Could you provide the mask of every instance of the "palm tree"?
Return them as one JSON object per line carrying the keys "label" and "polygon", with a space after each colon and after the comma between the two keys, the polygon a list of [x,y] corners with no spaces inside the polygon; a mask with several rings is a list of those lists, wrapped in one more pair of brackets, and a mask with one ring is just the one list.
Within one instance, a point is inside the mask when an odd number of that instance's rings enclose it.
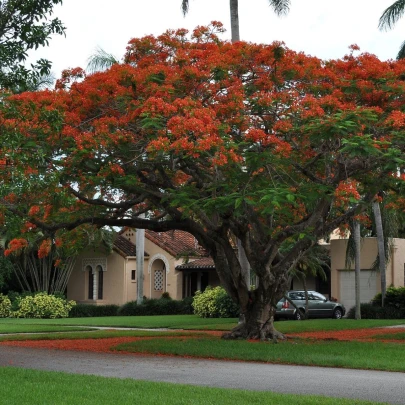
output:
{"label": "palm tree", "polygon": [[86,70],[87,70],[91,73],[94,73],[98,71],[103,71],[110,68],[112,65],[119,64],[119,60],[113,55],[108,53],[103,49],[98,47],[95,53],[88,58],[88,62]]}
{"label": "palm tree", "polygon": [[384,235],[383,228],[381,212],[380,208],[380,204],[378,200],[374,200],[372,204],[373,211],[374,215],[374,219],[376,231],[378,248],[378,259],[381,281],[381,304],[384,308],[384,303],[386,292],[386,262],[385,258],[386,254],[385,249]]}
{"label": "palm tree", "polygon": [[353,232],[355,251],[355,319],[359,320],[361,317],[360,294],[360,270],[361,272],[360,263],[361,258],[360,255],[361,248],[360,223],[357,221],[355,221],[353,225]]}
{"label": "palm tree", "polygon": [[[388,30],[393,28],[398,20],[402,17],[405,11],[405,0],[397,0],[390,6],[384,11],[379,20],[379,30]],[[405,58],[405,40],[401,45],[397,56],[397,60]]]}
{"label": "palm tree", "polygon": [[[371,211],[367,212],[372,222],[372,227],[362,229],[360,236],[356,235],[356,227],[361,225],[356,221],[350,225],[351,229],[346,252],[346,267],[349,268],[352,262],[356,263],[359,259],[357,255],[357,248],[360,243],[356,241],[356,237],[360,238],[370,236],[375,237],[377,241],[377,256],[370,270],[380,271],[382,305],[383,307],[386,293],[386,263],[390,258],[393,245],[392,238],[398,237],[399,233],[399,228],[401,220],[396,212],[386,210],[384,203],[380,203],[377,198],[372,202]],[[382,197],[384,193],[380,192],[377,197]]]}
{"label": "palm tree", "polygon": [[[232,42],[236,42],[240,40],[239,28],[238,5],[238,0],[230,0],[231,31]],[[269,0],[269,4],[273,9],[276,14],[280,16],[288,13],[290,5],[290,0]],[[182,7],[183,15],[186,15],[189,9],[189,0],[182,0]]]}

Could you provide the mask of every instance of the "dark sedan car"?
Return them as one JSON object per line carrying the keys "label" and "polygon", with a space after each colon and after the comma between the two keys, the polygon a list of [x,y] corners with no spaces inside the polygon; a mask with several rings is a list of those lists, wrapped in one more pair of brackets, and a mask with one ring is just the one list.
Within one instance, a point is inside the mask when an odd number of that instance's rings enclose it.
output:
{"label": "dark sedan car", "polygon": [[[340,303],[328,300],[326,297],[319,293],[314,291],[308,291],[308,314],[309,318],[327,318],[340,319],[344,316],[346,311],[344,306]],[[283,318],[287,318],[301,320],[303,315],[287,300],[284,298],[277,303],[276,319]],[[290,291],[286,294],[293,303],[305,314],[305,291]]]}

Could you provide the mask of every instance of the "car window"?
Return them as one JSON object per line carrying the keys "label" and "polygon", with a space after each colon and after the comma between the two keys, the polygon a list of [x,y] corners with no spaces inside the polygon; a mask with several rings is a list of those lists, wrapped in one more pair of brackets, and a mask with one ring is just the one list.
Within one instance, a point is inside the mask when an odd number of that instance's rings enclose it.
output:
{"label": "car window", "polygon": [[289,296],[291,300],[304,300],[305,298],[305,294],[302,292],[298,292],[294,291],[289,293]]}
{"label": "car window", "polygon": [[313,292],[314,299],[324,301],[326,300],[326,297],[319,293],[315,292]]}

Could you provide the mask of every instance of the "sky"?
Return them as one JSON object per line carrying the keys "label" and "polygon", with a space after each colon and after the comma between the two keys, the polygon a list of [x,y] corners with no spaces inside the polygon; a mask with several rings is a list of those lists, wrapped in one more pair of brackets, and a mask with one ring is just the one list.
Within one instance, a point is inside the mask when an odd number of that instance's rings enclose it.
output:
{"label": "sky", "polygon": [[[57,79],[63,69],[77,67],[86,68],[88,59],[99,47],[121,60],[129,40],[151,34],[158,35],[169,29],[185,28],[191,31],[198,25],[205,25],[214,20],[222,22],[227,30],[222,39],[230,39],[229,0],[189,0],[190,6],[189,12],[184,18],[181,9],[181,0],[64,0],[63,5],[54,8],[54,16],[59,17],[67,28],[66,36],[55,36],[51,39],[49,47],[39,49],[30,54],[30,63],[42,57],[52,61],[52,71]],[[259,43],[270,43],[274,41],[284,41],[287,47],[324,59],[342,58],[348,51],[350,44],[358,44],[363,52],[373,53],[383,60],[394,59],[401,44],[405,39],[405,17],[398,22],[394,30],[384,32],[378,31],[378,21],[381,14],[395,0],[291,0],[290,14],[282,18],[275,15],[267,0],[239,0],[239,17],[241,40]]]}

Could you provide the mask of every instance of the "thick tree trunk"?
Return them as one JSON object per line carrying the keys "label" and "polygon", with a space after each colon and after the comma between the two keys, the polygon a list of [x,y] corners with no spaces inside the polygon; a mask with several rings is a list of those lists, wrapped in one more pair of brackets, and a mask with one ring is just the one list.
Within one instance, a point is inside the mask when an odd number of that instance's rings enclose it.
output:
{"label": "thick tree trunk", "polygon": [[249,301],[247,305],[241,308],[244,316],[244,321],[236,326],[233,330],[223,335],[223,339],[240,339],[271,340],[276,341],[279,339],[285,339],[284,335],[276,330],[274,326],[274,318],[277,302],[282,298],[284,290],[279,283],[269,284],[266,289],[263,281],[255,290],[249,293]]}
{"label": "thick tree trunk", "polygon": [[235,327],[234,329],[222,336],[225,339],[243,339],[266,340],[271,340],[276,341],[279,339],[285,339],[285,335],[277,331],[274,326],[274,317],[275,309],[268,304],[263,306],[259,303],[251,305],[244,313],[244,322]]}

